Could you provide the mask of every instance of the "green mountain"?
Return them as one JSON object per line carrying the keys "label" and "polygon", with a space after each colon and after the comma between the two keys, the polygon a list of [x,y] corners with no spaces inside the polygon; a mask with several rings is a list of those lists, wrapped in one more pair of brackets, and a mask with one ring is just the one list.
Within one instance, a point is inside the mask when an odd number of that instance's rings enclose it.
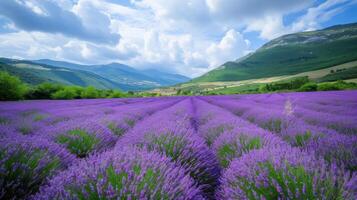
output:
{"label": "green mountain", "polygon": [[18,76],[25,82],[33,85],[45,82],[52,82],[70,85],[87,86],[91,85],[97,88],[104,89],[120,89],[126,91],[132,90],[133,91],[157,88],[158,87],[172,85],[190,80],[189,78],[180,75],[170,74],[152,70],[140,71],[125,65],[116,63],[112,63],[107,65],[82,65],[66,62],[57,61],[45,59],[33,61],[11,59],[5,58],[0,58],[0,70],[7,71],[11,74]]}
{"label": "green mountain", "polygon": [[189,81],[190,79],[184,76],[180,75],[167,73],[156,70],[138,70],[126,65],[118,63],[112,63],[104,65],[82,65],[66,62],[50,60],[46,59],[31,61],[40,64],[45,64],[60,67],[65,67],[71,69],[88,71],[99,75],[119,84],[121,89],[126,90],[140,90],[151,89],[164,86],[168,86]]}
{"label": "green mountain", "polygon": [[64,84],[69,85],[87,86],[91,85],[97,88],[104,89],[116,88],[120,88],[120,85],[108,79],[102,77],[94,73],[89,72],[80,70],[76,70],[60,67],[56,67],[48,65],[34,63],[30,61],[16,60],[14,59],[0,58],[0,70],[9,72],[10,74],[18,76],[23,81],[29,84],[38,84],[44,82],[51,82]]}
{"label": "green mountain", "polygon": [[327,28],[322,30],[296,33],[282,36],[269,42],[254,52],[238,60],[224,63],[223,65],[191,81],[194,82],[236,81],[287,75],[292,75],[305,72],[327,68],[337,65],[357,60],[357,23],[340,25]]}

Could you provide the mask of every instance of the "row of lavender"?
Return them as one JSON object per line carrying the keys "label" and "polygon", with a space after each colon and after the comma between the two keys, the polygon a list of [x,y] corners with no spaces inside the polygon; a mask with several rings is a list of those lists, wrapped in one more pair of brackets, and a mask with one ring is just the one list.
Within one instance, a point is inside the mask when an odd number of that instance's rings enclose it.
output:
{"label": "row of lavender", "polygon": [[[238,111],[233,107],[226,107],[229,109],[220,109],[213,105],[202,101],[197,104],[201,128],[199,131],[206,140],[220,162],[223,172],[221,179],[220,178],[221,185],[217,193],[218,199],[340,199],[356,199],[356,174],[353,172],[329,163],[305,149],[294,147],[287,142],[284,137],[280,137],[280,135],[257,126],[245,118],[239,117],[233,113]],[[218,105],[227,105],[226,101],[212,97],[204,97],[203,100],[211,102]],[[232,104],[240,105],[236,98],[240,98],[239,96],[235,96]],[[262,112],[258,115],[269,115],[269,112]],[[336,153],[340,150],[335,149]],[[357,157],[354,153],[353,157]]]}
{"label": "row of lavender", "polygon": [[20,102],[5,102],[0,104],[0,189],[0,199],[19,199],[30,198],[30,196],[38,191],[40,186],[46,182],[48,178],[53,176],[92,154],[103,152],[113,148],[117,140],[127,131],[134,126],[136,122],[148,116],[157,111],[171,106],[180,101],[180,98],[160,99],[147,98],[143,99],[84,100],[66,101],[42,101]]}
{"label": "row of lavender", "polygon": [[295,93],[279,94],[257,95],[233,96],[227,96],[216,101],[214,97],[206,98],[205,100],[223,108],[229,110],[242,118],[256,124],[262,128],[274,133],[292,145],[316,154],[319,158],[320,156],[330,163],[335,163],[348,169],[353,171],[357,170],[357,96],[356,92],[350,91],[348,92],[335,92],[309,93]]}
{"label": "row of lavender", "polygon": [[[46,109],[46,117],[38,120],[31,113],[32,124],[41,123],[52,124],[45,128],[35,129],[24,139],[16,124],[5,120],[7,125],[1,126],[2,134],[1,170],[7,179],[0,183],[3,187],[0,198],[57,199],[355,199],[357,194],[357,182],[354,165],[356,157],[355,140],[353,133],[347,132],[345,136],[351,139],[350,143],[342,143],[343,150],[338,149],[323,149],[324,135],[343,135],[332,128],[308,124],[303,116],[295,114],[296,104],[301,102],[300,107],[306,110],[328,114],[345,116],[349,119],[354,118],[353,110],[343,115],[337,102],[355,106],[353,99],[342,100],[340,95],[333,93],[327,93],[322,95],[304,94],[312,97],[310,102],[305,98],[286,95],[278,96],[240,96],[184,98],[148,99],[137,102],[104,101],[75,103],[77,106]],[[20,106],[7,107],[8,114],[3,119],[19,119],[11,112],[22,113],[25,109]],[[76,116],[65,120],[52,120],[51,116],[62,118],[66,111],[72,112],[66,116]],[[275,115],[270,115],[275,110],[285,113],[278,123]],[[325,111],[323,106],[333,102],[334,109]],[[31,166],[31,163],[41,160],[41,168]],[[257,116],[251,115],[253,109],[261,109]],[[320,131],[317,138],[309,135],[316,130]],[[23,171],[31,175],[23,179]],[[269,115],[266,122],[262,116]],[[27,162],[24,158],[30,158],[31,162]],[[14,140],[16,129],[18,137]],[[333,101],[327,101],[329,96]],[[33,105],[29,107],[40,109]],[[55,159],[48,158],[54,155]],[[345,93],[349,95],[356,93]]]}

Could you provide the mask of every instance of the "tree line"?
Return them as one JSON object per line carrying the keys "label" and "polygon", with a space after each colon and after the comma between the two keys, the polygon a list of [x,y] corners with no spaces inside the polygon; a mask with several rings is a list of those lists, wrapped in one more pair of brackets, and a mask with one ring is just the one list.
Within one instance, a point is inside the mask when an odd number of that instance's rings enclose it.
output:
{"label": "tree line", "polygon": [[105,90],[96,88],[92,86],[85,87],[65,85],[56,83],[47,82],[39,84],[40,85],[31,86],[24,83],[16,76],[13,76],[6,72],[0,71],[0,100],[14,100],[37,99],[84,99],[107,98],[114,98],[137,97],[151,96],[155,96],[158,94],[148,93],[143,93],[125,92],[118,90],[109,89]]}

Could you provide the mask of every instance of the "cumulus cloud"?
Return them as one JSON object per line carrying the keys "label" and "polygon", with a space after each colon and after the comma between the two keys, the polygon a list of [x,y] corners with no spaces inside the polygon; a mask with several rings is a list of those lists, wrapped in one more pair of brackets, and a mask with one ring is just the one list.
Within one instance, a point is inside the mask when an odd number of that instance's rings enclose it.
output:
{"label": "cumulus cloud", "polygon": [[[237,59],[254,50],[250,44],[258,37],[263,41],[267,41],[285,34],[300,31],[318,29],[321,23],[327,21],[351,5],[357,2],[357,0],[328,0],[321,2],[314,0],[276,0],[272,1],[260,0],[193,0],[187,1],[175,0],[38,0],[0,0],[0,17],[7,19],[2,21],[3,27],[0,27],[0,56],[9,57],[19,57],[29,59],[47,58],[60,60],[73,61],[85,64],[94,64],[114,62],[121,62],[137,68],[155,68],[170,72],[178,73],[194,77],[202,74],[228,61]],[[296,15],[293,20],[287,23],[284,18],[290,15]],[[247,36],[252,32],[257,36]]]}
{"label": "cumulus cloud", "polygon": [[[45,0],[46,1],[25,1],[19,0],[15,1],[11,0],[2,0],[0,3],[0,15],[8,18],[20,29],[28,31],[35,31],[51,33],[59,33],[67,36],[89,41],[103,43],[109,43],[113,44],[117,43],[120,37],[119,34],[111,33],[107,26],[110,22],[106,15],[98,12],[93,8],[88,7],[88,4],[83,5],[79,3],[77,6],[77,11],[81,17],[70,11],[62,9],[59,5],[54,2]],[[85,24],[82,22],[84,21],[88,22]],[[89,26],[88,24],[93,24]]]}
{"label": "cumulus cloud", "polygon": [[314,1],[308,0],[288,0],[290,1],[282,0],[276,0],[272,1],[260,0],[241,1],[233,0],[207,0],[207,4],[213,14],[217,17],[219,17],[224,20],[240,22],[247,23],[249,20],[263,18],[268,15],[274,14],[275,15],[280,14],[280,15],[284,14],[298,11],[305,8],[310,5]]}
{"label": "cumulus cloud", "polygon": [[211,44],[209,48],[206,51],[207,57],[210,61],[210,67],[214,67],[218,66],[222,63],[223,65],[222,60],[228,61],[237,59],[237,55],[244,55],[246,54],[248,49],[249,49],[250,43],[248,40],[244,39],[243,35],[236,31],[232,29],[228,31],[226,33],[219,43],[215,43]]}
{"label": "cumulus cloud", "polygon": [[350,6],[354,4],[357,4],[357,0],[328,0],[317,6],[309,8],[306,14],[301,17],[291,25],[291,31],[294,32],[304,30],[314,30],[318,28],[320,28],[320,23],[327,21]]}

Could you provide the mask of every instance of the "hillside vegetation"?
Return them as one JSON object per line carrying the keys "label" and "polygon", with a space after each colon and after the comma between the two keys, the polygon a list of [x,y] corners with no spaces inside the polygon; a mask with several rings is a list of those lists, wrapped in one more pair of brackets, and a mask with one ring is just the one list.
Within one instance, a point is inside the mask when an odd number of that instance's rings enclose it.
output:
{"label": "hillside vegetation", "polygon": [[190,79],[184,76],[176,74],[172,74],[150,69],[144,70],[139,70],[124,64],[117,63],[113,63],[102,65],[82,65],[66,62],[50,60],[46,59],[31,61],[40,64],[44,64],[59,67],[64,67],[70,69],[79,70],[83,70],[89,72],[94,73],[103,77],[118,84],[121,89],[127,91],[134,91],[150,89],[164,86],[168,86],[189,81]]}
{"label": "hillside vegetation", "polygon": [[143,92],[139,93],[135,93],[131,91],[127,92],[123,92],[119,90],[113,89],[98,89],[92,86],[82,87],[81,86],[65,85],[56,83],[46,82],[36,85],[30,85],[25,83],[21,81],[19,77],[11,75],[7,72],[0,71],[0,101],[18,100],[47,99],[89,99],[104,98],[143,97],[156,96],[159,94]]}
{"label": "hillside vegetation", "polygon": [[80,86],[82,87],[93,86],[99,89],[109,89],[120,88],[120,85],[110,80],[91,72],[80,70],[69,69],[61,67],[56,67],[48,65],[43,64],[39,64],[28,61],[14,60],[6,59],[2,58],[0,61],[0,70],[19,77],[23,81],[28,84],[33,85],[39,84],[45,82],[59,83],[59,84]]}
{"label": "hillside vegetation", "polygon": [[238,61],[227,62],[215,70],[209,72],[202,76],[191,81],[194,82],[232,81],[246,80],[276,76],[291,75],[304,72],[326,68],[345,63],[357,60],[357,24],[350,24],[331,27],[318,31],[304,32],[286,35],[273,40],[263,46],[255,52]]}
{"label": "hillside vegetation", "polygon": [[20,79],[28,84],[33,85],[39,84],[45,82],[49,82],[82,87],[93,86],[99,89],[119,89],[125,91],[140,91],[164,86],[168,86],[188,81],[190,79],[181,75],[167,73],[156,70],[138,70],[126,65],[114,63],[103,65],[82,65],[66,62],[57,61],[45,59],[32,61],[26,60],[20,60],[4,58],[0,58],[0,71],[5,71],[13,75],[20,77]]}

